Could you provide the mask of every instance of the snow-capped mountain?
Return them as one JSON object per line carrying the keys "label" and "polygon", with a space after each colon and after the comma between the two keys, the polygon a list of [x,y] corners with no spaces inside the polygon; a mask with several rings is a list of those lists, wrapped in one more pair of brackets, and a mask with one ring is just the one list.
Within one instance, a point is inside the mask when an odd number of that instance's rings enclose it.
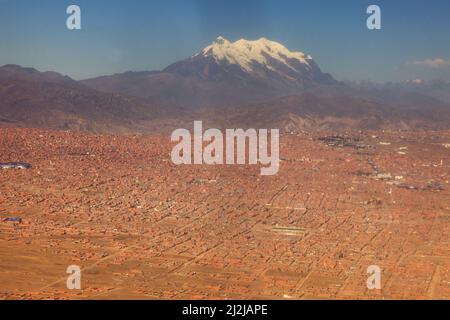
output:
{"label": "snow-capped mountain", "polygon": [[261,102],[273,98],[294,94],[298,94],[307,89],[338,84],[330,75],[322,72],[311,56],[303,53],[291,51],[281,44],[264,38],[253,41],[241,39],[233,43],[222,37],[218,37],[215,41],[187,59],[172,64],[161,71],[129,72],[85,80],[83,83],[98,90],[124,94],[185,107],[199,107],[233,105],[245,103]]}
{"label": "snow-capped mountain", "polygon": [[285,89],[293,87],[303,88],[318,84],[336,84],[335,80],[329,75],[322,72],[311,56],[300,52],[292,52],[280,43],[263,38],[253,41],[241,39],[233,43],[222,37],[218,37],[212,44],[190,58],[172,65],[165,69],[165,71],[180,74],[184,76],[198,76],[205,79],[218,81],[229,80],[239,80],[256,81],[260,84],[272,88]]}
{"label": "snow-capped mountain", "polygon": [[204,49],[201,53],[195,56],[201,55],[205,57],[212,56],[218,64],[224,61],[230,64],[236,64],[244,70],[248,72],[255,72],[256,66],[263,67],[275,71],[277,67],[273,62],[280,63],[296,72],[298,64],[303,65],[306,69],[311,69],[312,57],[300,52],[291,52],[285,47],[279,43],[262,38],[255,41],[250,41],[242,39],[232,43],[222,37],[218,37],[213,43]]}

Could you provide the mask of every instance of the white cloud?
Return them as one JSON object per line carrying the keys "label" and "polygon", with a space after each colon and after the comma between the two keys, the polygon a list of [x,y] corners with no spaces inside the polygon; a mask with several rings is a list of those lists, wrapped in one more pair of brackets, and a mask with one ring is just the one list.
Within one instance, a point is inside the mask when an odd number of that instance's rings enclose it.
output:
{"label": "white cloud", "polygon": [[450,59],[446,60],[447,59],[438,58],[434,58],[436,59],[426,59],[422,61],[414,61],[410,63],[410,64],[432,68],[439,68],[450,67]]}

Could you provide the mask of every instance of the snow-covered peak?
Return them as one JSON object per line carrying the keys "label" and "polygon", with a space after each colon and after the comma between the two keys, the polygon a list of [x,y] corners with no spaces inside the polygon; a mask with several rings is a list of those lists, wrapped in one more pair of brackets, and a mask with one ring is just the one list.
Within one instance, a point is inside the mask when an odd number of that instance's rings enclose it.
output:
{"label": "snow-covered peak", "polygon": [[271,70],[275,69],[268,57],[269,57],[281,63],[294,70],[293,60],[303,64],[309,69],[311,66],[312,57],[300,52],[291,52],[281,44],[264,38],[258,40],[252,41],[241,39],[233,43],[220,36],[210,45],[204,49],[200,54],[204,56],[212,56],[218,62],[226,60],[228,63],[238,65],[243,69],[249,72],[252,72],[255,64],[261,64]]}
{"label": "snow-covered peak", "polygon": [[219,38],[218,36],[214,42],[214,44],[220,45],[229,44],[231,43],[228,40],[221,36],[219,36]]}

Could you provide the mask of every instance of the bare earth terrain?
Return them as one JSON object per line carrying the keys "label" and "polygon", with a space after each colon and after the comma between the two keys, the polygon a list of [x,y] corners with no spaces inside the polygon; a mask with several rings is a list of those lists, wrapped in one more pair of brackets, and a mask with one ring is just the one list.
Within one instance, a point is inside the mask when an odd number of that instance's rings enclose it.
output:
{"label": "bare earth terrain", "polygon": [[[29,170],[0,169],[0,299],[115,299],[119,298],[158,299],[312,299],[450,298],[450,132],[418,132],[414,133],[382,132],[348,133],[345,138],[319,139],[328,135],[284,135],[281,140],[281,166],[278,175],[262,177],[257,166],[174,166],[170,159],[171,144],[167,137],[99,135],[26,129],[0,129],[0,161],[28,162],[34,166]],[[82,267],[82,290],[66,290],[66,269],[70,264]],[[382,289],[370,291],[366,287],[367,269],[372,264],[382,268]],[[3,220],[20,216],[21,222]]]}

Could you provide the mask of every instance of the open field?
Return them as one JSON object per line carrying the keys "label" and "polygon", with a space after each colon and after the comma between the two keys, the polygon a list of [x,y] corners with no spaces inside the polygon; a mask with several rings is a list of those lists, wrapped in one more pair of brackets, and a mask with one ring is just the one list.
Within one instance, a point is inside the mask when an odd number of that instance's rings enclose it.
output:
{"label": "open field", "polygon": [[[305,134],[282,136],[280,146],[281,166],[278,175],[263,177],[256,166],[174,166],[170,159],[171,143],[165,136],[117,136],[24,129],[0,129],[0,162],[17,161],[32,163],[31,170],[0,170],[0,299],[115,299],[119,298],[156,299],[289,299],[334,298],[341,299],[450,298],[450,148],[450,132],[422,132],[410,133],[386,132],[348,133],[342,147],[327,139]],[[82,290],[66,290],[66,269],[70,264],[82,267]],[[382,289],[369,291],[366,286],[367,268],[372,264],[382,268]],[[21,217],[22,223],[2,221],[9,217]]]}

